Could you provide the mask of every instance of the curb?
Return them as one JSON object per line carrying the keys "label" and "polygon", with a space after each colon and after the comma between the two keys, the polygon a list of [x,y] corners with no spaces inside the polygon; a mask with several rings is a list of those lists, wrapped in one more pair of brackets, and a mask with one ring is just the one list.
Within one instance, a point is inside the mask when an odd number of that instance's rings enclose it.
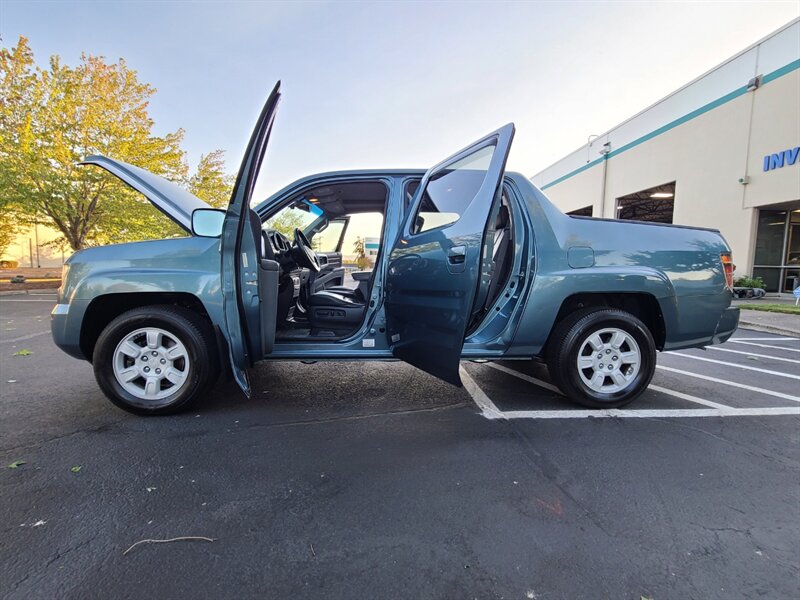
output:
{"label": "curb", "polygon": [[762,323],[749,322],[740,318],[738,328],[744,329],[748,329],[763,332],[793,337],[800,337],[800,330],[798,330],[782,327],[762,324]]}
{"label": "curb", "polygon": [[41,289],[23,290],[10,290],[0,291],[0,297],[5,296],[30,295],[36,296],[37,295],[53,295],[57,293],[57,288],[39,288]]}

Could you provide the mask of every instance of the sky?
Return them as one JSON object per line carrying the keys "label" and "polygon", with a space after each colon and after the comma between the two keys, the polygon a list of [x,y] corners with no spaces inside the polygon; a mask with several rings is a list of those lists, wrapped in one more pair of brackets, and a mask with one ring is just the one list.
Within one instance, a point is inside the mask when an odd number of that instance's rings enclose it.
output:
{"label": "sky", "polygon": [[149,108],[158,135],[183,127],[190,165],[196,165],[200,155],[219,148],[226,151],[228,169],[235,173],[258,113],[275,81],[281,79],[283,96],[256,194],[262,198],[305,175],[336,169],[429,167],[507,122],[514,122],[517,130],[507,168],[532,175],[584,144],[590,134],[601,134],[800,15],[800,2],[415,2],[69,2],[0,0],[0,32],[3,47],[14,46],[20,34],[28,37],[38,63],[44,66],[52,53],[74,66],[83,52],[115,61],[122,58],[157,90]]}

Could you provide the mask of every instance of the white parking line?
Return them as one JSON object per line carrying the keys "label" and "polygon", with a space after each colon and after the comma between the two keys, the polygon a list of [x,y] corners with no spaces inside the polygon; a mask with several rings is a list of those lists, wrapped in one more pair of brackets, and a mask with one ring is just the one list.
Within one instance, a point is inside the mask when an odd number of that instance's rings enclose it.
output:
{"label": "white parking line", "polygon": [[[800,416],[800,407],[780,407],[736,408],[706,400],[684,393],[654,385],[649,386],[652,390],[674,396],[688,401],[706,406],[708,408],[694,409],[584,409],[513,411],[500,411],[462,367],[461,372],[465,387],[481,410],[484,417],[488,419],[550,419],[603,418],[671,418],[751,416],[774,416],[779,415]],[[546,382],[495,363],[486,363],[486,365],[547,389],[558,392],[557,388]],[[800,398],[771,392],[764,390],[757,390],[799,401]]]}
{"label": "white parking line", "polygon": [[556,386],[544,381],[522,373],[494,362],[487,362],[489,363],[484,363],[484,365],[509,374],[548,390],[560,395],[562,395],[560,390]]}
{"label": "white parking line", "polygon": [[[654,391],[666,394],[691,402],[713,408],[725,410],[732,407],[673,390],[652,384],[648,387]],[[549,383],[522,373],[499,364],[490,362],[485,365],[509,374],[544,388],[563,396],[560,390],[555,386]]]}
{"label": "white parking line", "polygon": [[694,355],[686,354],[679,352],[666,352],[665,354],[687,358],[717,364],[728,366],[750,371],[759,372],[776,376],[798,380],[800,380],[800,375],[795,375],[772,370],[764,369],[730,362],[715,360]]}
{"label": "white parking line", "polygon": [[460,370],[460,375],[465,388],[475,402],[481,410],[484,417],[488,419],[499,419],[503,418],[503,414],[481,389],[461,365]]}
{"label": "white parking line", "polygon": [[688,409],[658,409],[646,410],[624,409],[586,410],[557,410],[535,411],[511,411],[501,413],[504,419],[560,419],[591,418],[663,418],[753,416],[790,415],[800,416],[800,408],[794,407],[764,407],[766,408]]}
{"label": "white parking line", "polygon": [[734,408],[729,406],[700,398],[692,395],[662,387],[651,383],[647,388],[658,392],[673,396],[687,401],[713,408],[723,410]]}
{"label": "white parking line", "polygon": [[800,352],[800,349],[791,348],[787,347],[755,343],[738,340],[728,340],[731,342],[764,348],[775,349],[793,352]]}
{"label": "white parking line", "polygon": [[[764,416],[776,416],[781,415],[800,416],[800,407],[735,408],[722,405],[656,386],[649,386],[656,391],[663,391],[684,399],[716,407],[697,409],[592,409],[588,410],[580,409],[528,411],[500,411],[462,367],[460,371],[465,388],[481,410],[484,417],[491,420],[502,419],[567,419],[610,418],[672,418],[705,417]],[[495,363],[485,363],[527,381],[546,383]]]}
{"label": "white parking line", "polygon": [[709,346],[704,349],[709,350],[720,351],[755,357],[761,358],[765,358],[778,361],[800,364],[800,360],[786,358],[743,351],[724,348],[717,346]]}
{"label": "white parking line", "polygon": [[656,365],[658,369],[709,381],[743,389],[796,402],[800,402],[800,397],[790,395],[765,389],[738,383],[731,381],[691,372],[662,365]]}
{"label": "white parking line", "polygon": [[788,337],[780,337],[776,336],[774,337],[768,337],[760,338],[756,337],[750,338],[731,338],[727,341],[739,342],[740,341],[800,341],[800,338]]}

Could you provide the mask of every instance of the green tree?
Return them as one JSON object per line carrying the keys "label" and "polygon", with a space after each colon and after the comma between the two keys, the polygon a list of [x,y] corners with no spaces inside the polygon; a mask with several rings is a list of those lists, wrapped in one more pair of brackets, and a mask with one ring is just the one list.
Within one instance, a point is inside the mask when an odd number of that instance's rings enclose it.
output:
{"label": "green tree", "polygon": [[186,182],[187,169],[181,145],[183,130],[160,136],[153,135],[153,122],[148,113],[148,104],[155,91],[154,87],[139,81],[136,72],[128,68],[124,60],[109,64],[101,57],[83,55],[77,67],[63,66],[58,56],[51,56],[48,69],[36,68],[26,37],[20,37],[17,47],[0,49],[0,159],[0,187],[3,191],[2,203],[14,205],[31,222],[38,222],[57,228],[72,249],[77,250],[87,245],[169,236],[183,232],[143,198],[100,169],[88,167],[75,167],[75,163],[90,154],[101,154],[131,163],[178,182]]}
{"label": "green tree", "polygon": [[208,154],[201,156],[196,172],[188,181],[188,187],[189,191],[214,207],[226,208],[229,202],[236,176],[225,173],[224,150],[216,150]]}

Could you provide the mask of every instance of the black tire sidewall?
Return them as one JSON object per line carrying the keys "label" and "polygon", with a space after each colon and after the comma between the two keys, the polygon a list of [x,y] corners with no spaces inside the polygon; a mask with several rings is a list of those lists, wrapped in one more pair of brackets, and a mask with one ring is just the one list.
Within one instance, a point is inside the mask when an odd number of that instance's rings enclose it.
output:
{"label": "black tire sidewall", "polygon": [[[200,324],[192,314],[172,307],[159,307],[155,306],[131,310],[114,319],[103,331],[98,339],[93,352],[93,366],[96,379],[102,391],[116,406],[134,414],[145,415],[161,415],[177,412],[199,396],[209,387],[212,369],[211,348]],[[157,327],[166,331],[180,340],[186,348],[190,362],[188,381],[179,391],[160,400],[156,403],[145,401],[127,392],[118,382],[113,371],[114,353],[119,342],[131,332],[146,327]]]}
{"label": "black tire sidewall", "polygon": [[[646,389],[650,382],[654,373],[656,357],[655,343],[650,332],[644,323],[632,314],[618,310],[609,309],[593,311],[578,318],[564,334],[561,347],[556,349],[555,373],[551,373],[559,388],[571,399],[584,406],[595,408],[616,408],[630,403]],[[576,365],[579,351],[584,341],[594,332],[607,328],[615,328],[620,329],[631,335],[639,347],[641,357],[639,371],[631,384],[623,390],[612,393],[600,393],[588,387],[582,379]]]}

